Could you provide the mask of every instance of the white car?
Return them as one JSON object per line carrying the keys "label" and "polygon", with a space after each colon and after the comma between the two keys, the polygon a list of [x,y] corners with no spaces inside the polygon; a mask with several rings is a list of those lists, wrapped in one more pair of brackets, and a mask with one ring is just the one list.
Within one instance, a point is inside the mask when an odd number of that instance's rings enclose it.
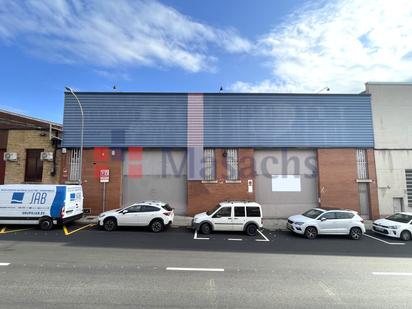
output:
{"label": "white car", "polygon": [[359,240],[365,232],[364,220],[360,217],[356,211],[348,210],[329,210],[318,208],[313,208],[300,215],[295,215],[288,218],[287,224],[287,228],[291,231],[298,234],[304,235],[309,239],[313,239],[317,237],[317,235],[349,235],[352,239]]}
{"label": "white car", "polygon": [[143,201],[124,208],[107,211],[99,215],[98,220],[98,226],[102,227],[107,231],[113,231],[119,226],[149,226],[152,231],[156,233],[164,230],[164,227],[171,224],[174,219],[174,210],[166,203],[158,201]]}
{"label": "white car", "polygon": [[213,231],[244,231],[248,236],[253,236],[257,234],[257,230],[263,227],[262,220],[262,212],[261,207],[257,202],[234,201],[229,201],[225,202],[221,202],[212,210],[195,215],[192,223],[192,227],[204,234],[209,234]]}
{"label": "white car", "polygon": [[390,216],[384,219],[379,219],[374,222],[372,228],[374,232],[385,235],[390,237],[399,238],[403,240],[403,241],[407,241],[412,239],[412,213],[400,212]]}

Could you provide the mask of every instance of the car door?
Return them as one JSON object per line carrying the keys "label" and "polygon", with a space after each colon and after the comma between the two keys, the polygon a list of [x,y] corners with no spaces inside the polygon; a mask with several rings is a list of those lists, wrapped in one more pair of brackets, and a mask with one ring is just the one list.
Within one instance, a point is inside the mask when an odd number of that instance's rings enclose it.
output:
{"label": "car door", "polygon": [[336,212],[327,212],[323,214],[318,218],[318,230],[319,234],[333,234],[337,233],[337,225]]}
{"label": "car door", "polygon": [[212,221],[214,225],[214,229],[218,231],[229,231],[233,230],[232,217],[232,208],[234,207],[228,206],[224,206],[217,210],[216,212],[212,217]]}
{"label": "car door", "polygon": [[342,234],[349,234],[349,232],[351,228],[353,225],[353,220],[354,214],[349,212],[337,212],[336,215],[337,221],[336,219],[337,223],[336,229],[337,227],[337,233]]}
{"label": "car door", "polygon": [[123,210],[117,217],[118,225],[123,226],[134,226],[138,225],[139,217],[141,206],[142,205],[133,205]]}
{"label": "car door", "polygon": [[245,206],[239,206],[234,206],[234,213],[232,223],[234,232],[235,231],[243,231],[244,226],[246,222],[246,211]]}
{"label": "car door", "polygon": [[142,207],[141,207],[138,219],[138,225],[141,226],[145,226],[149,225],[152,220],[153,219],[157,217],[158,215],[159,208],[154,206],[146,205],[142,205]]}

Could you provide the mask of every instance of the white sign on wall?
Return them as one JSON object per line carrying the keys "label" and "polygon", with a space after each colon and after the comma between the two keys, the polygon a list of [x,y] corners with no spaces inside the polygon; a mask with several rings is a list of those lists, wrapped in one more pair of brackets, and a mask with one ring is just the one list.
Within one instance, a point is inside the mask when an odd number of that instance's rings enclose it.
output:
{"label": "white sign on wall", "polygon": [[301,192],[301,184],[300,175],[272,175],[272,192]]}

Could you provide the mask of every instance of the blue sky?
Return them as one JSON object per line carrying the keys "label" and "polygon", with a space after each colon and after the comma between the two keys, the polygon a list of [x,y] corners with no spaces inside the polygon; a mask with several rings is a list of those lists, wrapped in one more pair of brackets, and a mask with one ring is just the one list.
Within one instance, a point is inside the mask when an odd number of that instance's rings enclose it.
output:
{"label": "blue sky", "polygon": [[209,0],[139,1],[60,0],[26,1],[0,0],[0,108],[58,122],[62,120],[64,86],[68,85],[80,91],[111,91],[114,84],[118,91],[160,91],[209,92],[218,91],[221,84],[225,91],[246,92],[314,92],[326,86],[333,92],[357,93],[363,90],[366,81],[412,81],[412,2],[408,0],[387,1],[383,0],[327,0],[313,1],[293,0],[283,1]]}

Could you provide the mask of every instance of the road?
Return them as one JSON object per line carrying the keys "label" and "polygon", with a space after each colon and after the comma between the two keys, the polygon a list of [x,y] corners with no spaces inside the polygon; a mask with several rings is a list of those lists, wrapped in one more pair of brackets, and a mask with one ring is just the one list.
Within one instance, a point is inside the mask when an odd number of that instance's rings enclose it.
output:
{"label": "road", "polygon": [[60,228],[46,233],[35,229],[13,232],[17,227],[7,227],[0,236],[0,308],[217,308],[410,308],[410,292],[412,288],[412,242],[404,243],[371,234],[375,238],[365,237],[359,241],[353,241],[343,237],[324,237],[314,240],[309,240],[284,232],[263,231],[263,235],[251,237],[233,233],[219,233],[206,238],[184,228],[172,229],[160,234],[154,234],[142,229],[126,229],[109,233],[90,227],[77,231],[78,226],[69,226],[65,234]]}

